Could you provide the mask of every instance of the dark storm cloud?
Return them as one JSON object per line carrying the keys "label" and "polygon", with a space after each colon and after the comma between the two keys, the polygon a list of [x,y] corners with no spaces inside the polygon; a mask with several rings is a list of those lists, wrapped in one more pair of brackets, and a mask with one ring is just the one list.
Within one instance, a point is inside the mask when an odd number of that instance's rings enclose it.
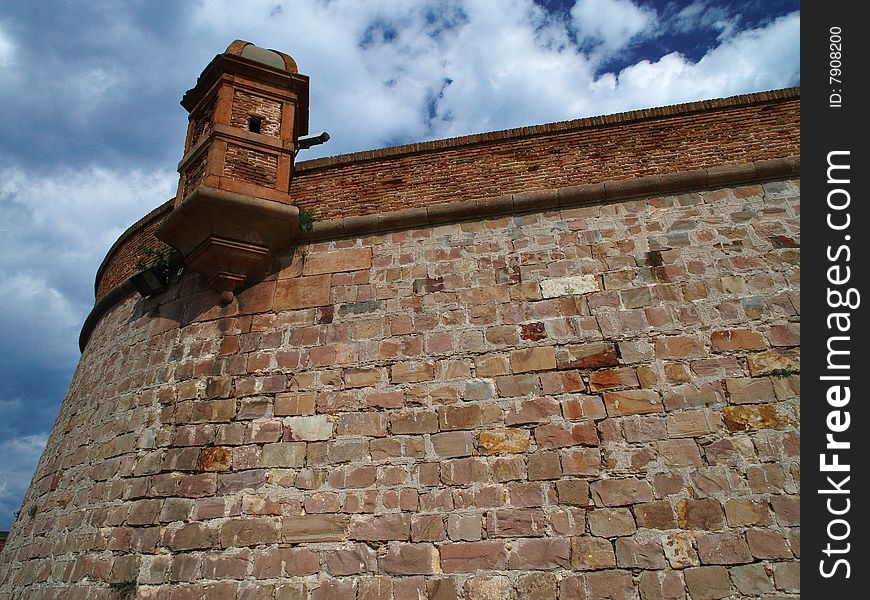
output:
{"label": "dark storm cloud", "polygon": [[[196,38],[186,37],[187,19],[183,2],[57,2],[6,3],[0,21],[17,48],[12,74],[0,88],[0,129],[8,134],[0,145],[0,162],[45,170],[57,164],[80,166],[96,163],[117,167],[133,164],[148,166],[176,159],[178,143],[187,116],[178,104],[179,91],[194,81],[199,68],[216,52],[214,48],[197,50]],[[173,138],[166,132],[180,132]]]}

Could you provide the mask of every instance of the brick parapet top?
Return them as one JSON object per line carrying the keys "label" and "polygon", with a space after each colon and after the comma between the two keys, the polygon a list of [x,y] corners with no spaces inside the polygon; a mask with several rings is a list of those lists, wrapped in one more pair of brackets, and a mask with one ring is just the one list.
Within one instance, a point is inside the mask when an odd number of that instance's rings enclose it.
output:
{"label": "brick parapet top", "polygon": [[612,125],[625,124],[657,118],[686,115],[723,109],[800,98],[800,87],[794,87],[774,90],[651,108],[523,127],[442,139],[345,154],[297,162],[294,168],[297,176],[307,172],[387,158],[396,158],[496,141],[503,141]]}
{"label": "brick parapet top", "polygon": [[109,268],[113,258],[120,248],[136,241],[140,232],[156,221],[161,222],[172,211],[174,198],[171,198],[148,213],[125,230],[114,243],[109,250],[98,268],[95,277],[95,295],[98,301],[101,295],[100,290],[100,283],[106,270]]}

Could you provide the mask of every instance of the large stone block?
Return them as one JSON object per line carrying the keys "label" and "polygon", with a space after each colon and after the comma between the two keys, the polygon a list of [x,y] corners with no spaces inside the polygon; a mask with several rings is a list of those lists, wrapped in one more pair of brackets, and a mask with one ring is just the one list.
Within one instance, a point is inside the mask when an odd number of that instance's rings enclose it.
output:
{"label": "large stone block", "polygon": [[587,275],[580,275],[545,279],[540,282],[541,289],[541,293],[544,298],[555,298],[561,296],[580,295],[601,290],[601,283],[599,277],[592,274]]}

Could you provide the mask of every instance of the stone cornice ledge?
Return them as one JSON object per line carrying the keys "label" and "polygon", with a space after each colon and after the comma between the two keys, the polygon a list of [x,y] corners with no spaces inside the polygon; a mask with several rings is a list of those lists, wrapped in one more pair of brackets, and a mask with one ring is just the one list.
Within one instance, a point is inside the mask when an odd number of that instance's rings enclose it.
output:
{"label": "stone cornice ledge", "polygon": [[746,184],[800,175],[800,156],[792,156],[746,163],[723,165],[708,168],[559,188],[510,194],[360,216],[354,216],[315,223],[307,241],[321,241],[350,236],[365,235],[411,228],[432,226],[470,219],[576,207],[596,203],[629,200],[641,197],[681,193],[736,184]]}
{"label": "stone cornice ledge", "polygon": [[[723,165],[702,169],[545,190],[524,192],[436,205],[423,208],[404,209],[371,215],[348,217],[315,223],[307,239],[299,240],[303,243],[422,227],[440,225],[463,220],[575,207],[604,202],[612,202],[646,197],[688,192],[737,184],[746,184],[800,176],[800,156],[791,156],[747,163]],[[135,290],[128,279],[113,288],[96,303],[84,322],[79,341],[82,353],[92,332],[103,313]]]}
{"label": "stone cornice ledge", "polygon": [[80,352],[84,352],[85,348],[92,333],[103,314],[128,295],[136,291],[129,278],[112,288],[97,301],[85,320],[80,333],[79,342]]}

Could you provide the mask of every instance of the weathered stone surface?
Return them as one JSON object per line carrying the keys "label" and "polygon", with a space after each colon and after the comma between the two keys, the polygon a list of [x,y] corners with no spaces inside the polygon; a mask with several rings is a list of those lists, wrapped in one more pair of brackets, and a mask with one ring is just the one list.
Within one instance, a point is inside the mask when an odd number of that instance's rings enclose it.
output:
{"label": "weathered stone surface", "polygon": [[556,369],[556,359],[555,352],[553,347],[546,346],[512,351],[510,354],[510,362],[512,371],[517,374],[533,371],[540,371]]}
{"label": "weathered stone surface", "polygon": [[478,542],[460,542],[446,544],[439,546],[442,572],[451,573],[455,572],[468,573],[480,570],[497,570],[506,568],[508,557],[508,553],[503,542],[499,541],[482,541]]}
{"label": "weathered stone surface", "polygon": [[633,508],[636,520],[638,526],[655,529],[671,529],[676,528],[676,521],[673,509],[668,500],[637,504]]}
{"label": "weathered stone surface", "polygon": [[729,330],[716,331],[711,334],[711,344],[714,352],[727,352],[742,351],[765,350],[767,345],[763,334],[747,329],[731,329]]}
{"label": "weathered stone surface", "polygon": [[477,404],[464,404],[439,407],[438,411],[439,423],[439,427],[441,431],[447,431],[467,429],[475,429],[481,426],[483,417],[481,406]]}
{"label": "weathered stone surface", "polygon": [[431,577],[426,583],[426,589],[429,600],[459,600],[460,594],[456,577],[444,577],[435,579]]}
{"label": "weathered stone surface", "polygon": [[713,431],[707,419],[705,411],[693,410],[668,415],[666,422],[668,436],[673,438],[696,437],[707,435]]}
{"label": "weathered stone surface", "polygon": [[465,596],[468,600],[499,600],[510,597],[513,587],[510,580],[504,576],[488,576],[482,575],[468,578],[464,584]]}
{"label": "weathered stone surface", "polygon": [[644,502],[649,502],[653,500],[652,489],[647,481],[634,478],[622,478],[620,479],[606,479],[595,482],[590,487],[592,496],[597,506],[624,506]]}
{"label": "weathered stone surface", "polygon": [[320,572],[320,560],[317,553],[305,548],[277,548],[266,551],[258,551],[255,555],[253,565],[253,576],[259,579],[274,578],[278,577],[308,575]]}
{"label": "weathered stone surface", "polygon": [[440,457],[445,458],[468,456],[472,454],[474,447],[473,435],[469,432],[461,431],[455,432],[440,433],[430,436],[435,453]]}
{"label": "weathered stone surface", "polygon": [[357,515],[351,519],[348,535],[350,539],[356,540],[373,541],[406,540],[410,539],[410,519],[407,515],[399,514],[375,515]]}
{"label": "weathered stone surface", "polygon": [[733,498],[727,500],[724,507],[728,525],[732,527],[738,527],[750,525],[765,525],[771,522],[768,508],[765,502],[746,499]]}
{"label": "weathered stone surface", "polygon": [[505,425],[517,425],[549,421],[555,416],[559,415],[560,409],[559,403],[549,398],[535,398],[528,400],[522,400],[518,402],[518,406],[512,406],[508,408],[505,414]]}
{"label": "weathered stone surface", "polygon": [[528,461],[527,476],[530,481],[553,480],[557,479],[562,475],[561,460],[558,452],[551,451],[549,452],[538,452],[529,456]]}
{"label": "weathered stone surface", "polygon": [[741,534],[727,533],[707,533],[696,536],[698,552],[702,564],[713,564],[730,565],[747,563],[752,561],[749,547]]}
{"label": "weathered stone surface", "polygon": [[751,354],[747,357],[747,361],[750,373],[753,377],[757,377],[765,375],[780,374],[787,372],[800,372],[800,348],[784,349],[777,348],[769,351]]}
{"label": "weathered stone surface", "polygon": [[390,370],[390,376],[391,382],[395,384],[420,382],[434,380],[434,364],[431,362],[403,362],[394,364]]}
{"label": "weathered stone surface", "polygon": [[792,558],[792,553],[789,549],[782,535],[775,531],[763,529],[748,529],[746,532],[746,537],[748,544],[748,549],[752,556],[759,559],[783,560]]}
{"label": "weathered stone surface", "polygon": [[371,247],[364,247],[331,252],[319,253],[305,257],[303,275],[307,276],[328,273],[336,273],[346,271],[352,271],[371,268],[372,252]]}
{"label": "weathered stone surface", "polygon": [[694,532],[674,532],[662,536],[662,545],[665,556],[672,568],[677,569],[700,565],[700,561],[693,544],[695,537]]}
{"label": "weathered stone surface", "polygon": [[597,446],[599,442],[594,422],[590,421],[586,421],[578,423],[554,424],[541,425],[534,430],[535,440],[539,448],[558,448],[577,445]]}
{"label": "weathered stone surface", "polygon": [[280,536],[280,525],[277,520],[268,518],[241,518],[225,522],[220,528],[220,538],[221,546],[225,548],[240,546],[252,546],[276,543]]}
{"label": "weathered stone surface", "polygon": [[619,416],[637,414],[657,413],[664,412],[661,398],[657,392],[650,390],[626,390],[617,392],[608,392],[604,394],[604,399],[607,410],[609,416]]}
{"label": "weathered stone surface", "polygon": [[642,600],[682,600],[686,599],[685,585],[682,578],[678,573],[667,571],[644,571],[639,578],[639,589]]}
{"label": "weathered stone surface", "polygon": [[488,513],[486,521],[486,530],[488,537],[537,537],[545,534],[547,527],[547,516],[542,509],[524,508],[499,510]]}
{"label": "weathered stone surface", "polygon": [[357,600],[392,600],[393,596],[393,578],[385,576],[370,576],[360,578],[358,583]]}
{"label": "weathered stone surface", "polygon": [[717,530],[723,528],[724,514],[721,504],[713,498],[699,499],[683,498],[678,501],[675,507],[679,526],[684,529],[703,530]]}
{"label": "weathered stone surface", "polygon": [[266,467],[295,468],[301,467],[304,465],[306,449],[306,444],[301,442],[277,442],[279,443],[265,444],[262,449],[261,462],[261,466]]}
{"label": "weathered stone surface", "polygon": [[329,305],[331,276],[327,273],[313,276],[279,280],[275,289],[274,306],[283,309],[299,309]]}
{"label": "weathered stone surface", "polygon": [[392,415],[390,423],[392,434],[413,434],[434,433],[439,430],[437,414],[429,411],[401,411]]}
{"label": "weathered stone surface", "polygon": [[623,508],[603,508],[590,511],[586,514],[590,531],[593,535],[603,537],[613,537],[626,536],[634,534],[636,530],[636,526],[634,518],[630,510]]}
{"label": "weathered stone surface", "polygon": [[617,564],[620,568],[662,569],[667,566],[661,543],[656,539],[642,541],[637,539],[621,537],[615,540]]}
{"label": "weathered stone surface", "polygon": [[361,543],[348,548],[342,548],[322,553],[324,565],[329,574],[335,576],[352,575],[367,572],[376,572],[378,568],[376,552],[366,544]]}
{"label": "weathered stone surface", "polygon": [[767,593],[773,591],[774,587],[770,577],[766,571],[764,565],[758,563],[756,564],[737,566],[730,569],[730,574],[732,582],[737,590],[743,594],[749,596],[755,596]]}
{"label": "weathered stone surface", "polygon": [[623,387],[637,387],[640,385],[637,372],[632,368],[614,368],[595,371],[589,377],[590,387],[592,391],[599,391]]}
{"label": "weathered stone surface", "polygon": [[698,567],[686,569],[684,575],[687,587],[693,599],[704,600],[717,600],[728,597],[731,592],[731,584],[727,569],[720,566],[710,566],[708,567]]}
{"label": "weathered stone surface", "polygon": [[704,464],[700,454],[700,450],[697,443],[691,439],[672,439],[660,441],[656,445],[656,449],[660,460],[664,465],[672,467],[700,467]]}
{"label": "weathered stone surface", "polygon": [[783,526],[796,526],[800,524],[800,496],[776,495],[770,497],[770,503],[776,516],[777,523]]}
{"label": "weathered stone surface", "polygon": [[585,577],[588,593],[587,600],[636,600],[637,596],[631,571],[617,570],[605,570],[586,573]]}
{"label": "weathered stone surface", "polygon": [[385,556],[381,557],[378,562],[381,570],[385,573],[393,575],[400,575],[433,574],[439,572],[439,556],[433,544],[391,544]]}
{"label": "weathered stone surface", "polygon": [[584,369],[614,366],[619,364],[615,344],[608,342],[595,342],[587,344],[563,346],[558,349],[556,355],[557,364],[559,369],[567,369],[571,368]]}
{"label": "weathered stone surface", "polygon": [[728,430],[733,432],[738,431],[769,429],[784,429],[789,423],[788,418],[779,415],[777,411],[777,404],[756,404],[752,405],[728,406],[723,409],[723,421]]}
{"label": "weathered stone surface", "polygon": [[704,355],[704,349],[703,344],[699,338],[692,336],[668,336],[657,338],[655,342],[655,349],[656,357],[662,359],[677,359],[698,358]]}
{"label": "weathered stone surface", "polygon": [[689,383],[674,386],[663,394],[663,402],[666,410],[671,411],[683,409],[711,407],[719,407],[725,404],[725,394],[719,382],[713,384],[707,383],[697,387],[693,384]]}
{"label": "weathered stone surface", "polygon": [[586,480],[574,479],[564,479],[556,482],[556,487],[559,503],[580,506],[586,506],[589,501],[589,485]]}
{"label": "weathered stone surface", "polygon": [[563,475],[591,476],[595,476],[600,473],[601,465],[601,454],[599,448],[575,448],[565,448],[561,452]]}
{"label": "weathered stone surface", "polygon": [[288,543],[339,541],[347,539],[348,524],[347,517],[338,515],[307,515],[303,516],[284,517],[281,524],[281,540]]}
{"label": "weathered stone surface", "polygon": [[311,600],[356,600],[357,594],[357,581],[353,579],[338,579],[332,580],[328,579],[321,582],[319,586],[311,591]]}
{"label": "weathered stone surface", "polygon": [[526,429],[496,429],[494,430],[485,430],[480,432],[478,442],[482,452],[486,454],[509,453],[515,453],[524,452],[528,449],[530,440],[530,432]]}
{"label": "weathered stone surface", "polygon": [[481,539],[482,535],[482,530],[481,517],[476,514],[454,514],[448,515],[448,535],[451,540],[458,541],[477,541]]}
{"label": "weathered stone surface", "polygon": [[527,539],[519,540],[515,543],[509,558],[508,568],[516,570],[550,570],[570,567],[570,540],[562,538],[554,538],[552,539]]}
{"label": "weathered stone surface", "polygon": [[286,425],[289,429],[291,438],[296,441],[315,441],[328,439],[332,436],[333,430],[333,423],[324,415],[318,415],[314,416],[304,416],[292,417],[286,420]]}
{"label": "weathered stone surface", "polygon": [[571,545],[572,568],[576,570],[593,570],[614,568],[617,564],[613,546],[611,541],[600,537],[586,536],[572,537]]}
{"label": "weathered stone surface", "polygon": [[544,298],[552,298],[569,295],[580,295],[600,290],[600,282],[598,277],[594,275],[578,275],[565,277],[546,279],[541,281],[541,293]]}
{"label": "weathered stone surface", "polygon": [[544,572],[535,572],[522,575],[518,578],[516,587],[518,600],[547,600],[554,599],[558,597],[557,583],[556,578],[553,574]]}
{"label": "weathered stone surface", "polygon": [[756,404],[766,402],[772,402],[776,400],[774,388],[769,378],[739,378],[735,379],[726,379],[726,386],[731,404]]}

